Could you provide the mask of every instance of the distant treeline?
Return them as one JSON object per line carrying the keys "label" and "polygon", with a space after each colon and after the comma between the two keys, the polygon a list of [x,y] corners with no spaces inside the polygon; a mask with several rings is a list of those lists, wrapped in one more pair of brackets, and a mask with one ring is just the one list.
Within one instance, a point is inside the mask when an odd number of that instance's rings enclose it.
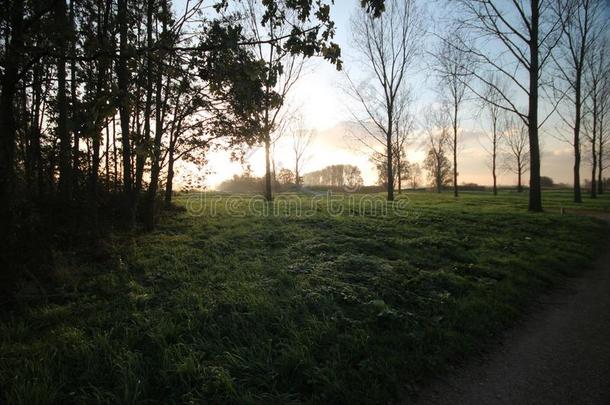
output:
{"label": "distant treeline", "polygon": [[[311,191],[322,192],[326,191],[341,192],[376,193],[385,191],[385,184],[371,185],[364,186],[358,167],[351,165],[331,165],[323,169],[303,175],[304,185],[295,185],[294,177],[290,177],[289,170],[285,169],[281,170],[282,175],[278,175],[272,182],[274,192],[293,191]],[[247,173],[243,175],[235,175],[230,179],[224,181],[217,187],[218,191],[233,193],[261,193],[264,189],[264,178],[253,176]],[[490,191],[493,187],[474,183],[462,183],[459,189],[463,191]],[[555,183],[553,179],[547,176],[541,176],[541,186],[545,188],[565,188],[569,186],[562,183]],[[432,185],[428,187],[411,188],[410,191],[436,190],[436,186]],[[516,190],[516,186],[497,186],[501,190]],[[445,190],[451,190],[453,185],[449,184],[440,189]],[[610,178],[604,178],[604,184],[610,187]],[[589,186],[588,181],[584,185]]]}
{"label": "distant treeline", "polygon": [[346,164],[339,164],[337,165],[331,165],[319,170],[305,174],[303,177],[303,183],[308,186],[319,186],[342,187],[358,188],[362,186],[363,182],[361,171],[357,166]]}
{"label": "distant treeline", "polygon": [[[309,189],[318,188],[318,189],[344,191],[356,191],[361,189],[363,185],[363,181],[360,169],[357,166],[344,164],[328,166],[320,170],[305,174],[297,185],[296,176],[293,171],[283,168],[277,173],[272,173],[272,187],[275,192],[284,191],[299,190],[305,187]],[[224,181],[217,187],[218,191],[231,192],[262,192],[265,186],[264,177],[256,177],[247,173],[243,175],[235,175],[230,179]],[[378,188],[381,192],[382,187],[373,186],[367,188]]]}

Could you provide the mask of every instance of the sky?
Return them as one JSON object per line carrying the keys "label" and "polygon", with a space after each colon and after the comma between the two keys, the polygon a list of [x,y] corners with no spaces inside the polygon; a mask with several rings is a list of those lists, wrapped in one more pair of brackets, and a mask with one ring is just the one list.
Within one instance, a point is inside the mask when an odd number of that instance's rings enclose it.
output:
{"label": "sky", "polygon": [[[378,177],[369,159],[370,151],[364,150],[355,143],[348,130],[354,128],[352,111],[358,111],[358,106],[341,88],[345,81],[345,73],[337,71],[335,67],[319,58],[313,58],[308,61],[306,70],[293,89],[289,97],[290,106],[299,106],[306,126],[315,131],[316,135],[308,151],[303,172],[315,171],[331,164],[355,164],[362,170],[364,184],[374,184]],[[458,157],[459,183],[476,183],[488,186],[492,182],[488,156],[484,147],[487,122],[482,118],[477,118],[478,105],[470,101],[465,108],[461,123],[461,140]],[[556,182],[571,183],[573,154],[570,144],[559,140],[554,134],[560,129],[557,120],[552,120],[543,129],[541,135],[541,146],[542,150],[541,169],[543,175],[552,177]],[[331,15],[336,24],[336,34],[334,40],[341,46],[345,70],[358,78],[367,79],[359,75],[355,61],[356,55],[351,43],[350,18],[359,5],[359,0],[337,0],[331,11]],[[208,174],[205,183],[207,187],[213,188],[226,179],[243,172],[243,166],[230,160],[228,152],[213,152],[209,155]],[[424,68],[411,70],[408,81],[415,95],[415,108],[418,112],[426,105],[434,101],[436,96],[434,78],[426,76]],[[275,148],[277,170],[283,167],[292,169],[294,165],[291,155],[289,136],[279,140]],[[253,148],[248,154],[248,163],[255,176],[264,175],[264,154],[262,148]],[[407,147],[407,154],[410,161],[422,161],[425,155],[423,136],[417,136]],[[516,175],[500,170],[498,182],[502,185],[516,184]],[[588,156],[584,155],[582,173],[586,176],[588,172]],[[416,121],[420,120],[420,115],[416,113]],[[528,182],[527,174],[523,182]],[[435,9],[428,9],[433,14]],[[426,180],[425,174],[421,180]]]}

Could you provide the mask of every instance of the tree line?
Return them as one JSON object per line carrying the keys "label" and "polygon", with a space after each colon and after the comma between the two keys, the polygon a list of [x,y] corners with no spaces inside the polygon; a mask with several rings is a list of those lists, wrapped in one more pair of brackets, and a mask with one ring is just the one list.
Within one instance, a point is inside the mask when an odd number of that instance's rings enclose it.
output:
{"label": "tree line", "polygon": [[[424,12],[422,3],[415,0],[387,0],[384,14],[379,19],[358,11],[352,20],[352,32],[358,57],[359,73],[367,76],[359,81],[348,72],[346,92],[360,107],[351,112],[363,131],[352,135],[365,147],[369,149],[387,188],[387,200],[394,200],[394,190],[402,183],[386,179],[395,179],[406,145],[413,145],[417,135],[426,148],[425,166],[436,189],[452,185],[454,196],[459,196],[459,151],[463,136],[462,124],[468,105],[480,110],[477,118],[490,124],[484,131],[488,137],[484,146],[489,155],[493,191],[497,193],[497,174],[505,168],[518,176],[518,191],[523,189],[523,176],[529,171],[529,211],[542,211],[540,132],[559,120],[549,132],[572,145],[574,160],[574,202],[581,202],[581,184],[582,148],[589,152],[591,167],[590,194],[592,198],[603,191],[603,171],[608,167],[608,96],[610,89],[610,77],[608,25],[610,11],[604,0],[534,0],[511,2],[500,0],[457,0],[444,2],[445,12],[436,24],[441,29],[432,30],[424,28],[431,18]],[[416,120],[411,77],[419,71],[425,70],[435,83],[436,101],[422,110]]]}

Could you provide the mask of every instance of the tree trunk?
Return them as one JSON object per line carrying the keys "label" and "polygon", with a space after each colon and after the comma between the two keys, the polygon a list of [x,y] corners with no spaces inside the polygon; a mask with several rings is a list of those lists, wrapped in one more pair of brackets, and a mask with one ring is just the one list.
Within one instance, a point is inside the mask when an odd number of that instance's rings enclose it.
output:
{"label": "tree trunk", "polygon": [[[94,131],[92,134],[92,150],[91,167],[89,179],[89,202],[92,215],[93,230],[97,233],[98,225],[98,203],[100,156],[100,148],[103,125],[105,118],[102,114],[102,109],[98,108],[94,116]],[[97,100],[103,100],[105,87],[107,80],[107,58],[101,55],[98,65],[96,89],[96,96]],[[98,15],[103,15],[102,21],[98,19],[98,27],[97,35],[101,50],[105,50],[105,41],[109,10],[105,7],[102,14],[102,10],[98,9]]]}
{"label": "tree trunk", "polygon": [[597,196],[596,171],[597,173],[597,153],[596,149],[597,135],[597,113],[598,115],[597,106],[597,97],[593,94],[593,123],[591,143],[592,160],[592,164],[591,171],[592,169],[591,181],[591,185],[590,194],[591,198],[596,198]]}
{"label": "tree trunk", "polygon": [[65,202],[72,200],[73,181],[72,176],[72,161],[71,157],[72,145],[70,133],[68,129],[68,108],[66,92],[66,55],[67,49],[66,32],[64,31],[68,25],[67,13],[65,0],[55,0],[54,16],[57,29],[56,38],[57,46],[59,53],[57,60],[57,133],[60,143],[59,166],[60,171],[59,178],[59,190],[60,198]]}
{"label": "tree trunk", "polygon": [[580,167],[581,161],[580,138],[581,112],[581,74],[578,68],[576,75],[575,92],[575,122],[573,134],[574,160],[573,174],[574,176],[574,203],[581,203],[582,201],[580,181]]}
{"label": "tree trunk", "polygon": [[271,174],[270,151],[270,135],[267,130],[264,141],[265,147],[265,169],[266,167],[265,176],[265,185],[264,196],[266,201],[272,201],[273,199],[271,179]]}
{"label": "tree trunk", "polygon": [[110,191],[110,169],[109,165],[110,143],[110,129],[109,131],[110,121],[107,119],[105,129],[105,136],[106,134],[105,141],[105,177],[106,191]]}
{"label": "tree trunk", "polygon": [[298,190],[300,184],[300,180],[299,165],[298,158],[295,163],[295,184]]}
{"label": "tree trunk", "polygon": [[71,46],[70,53],[72,57],[70,63],[70,78],[71,82],[70,86],[71,108],[70,117],[71,115],[71,122],[70,129],[73,135],[72,166],[72,172],[74,188],[78,188],[79,166],[79,133],[76,124],[76,84],[76,40],[74,0],[70,0],[69,7],[69,23],[70,29],[73,35],[71,39]]}
{"label": "tree trunk", "polygon": [[[148,194],[147,215],[145,221],[146,228],[151,231],[154,227],[155,219],[155,203],[158,186],[160,172],[161,144],[163,132],[163,100],[162,96],[163,84],[163,67],[162,63],[157,63],[156,92],[155,121],[155,135],[153,145],[153,151],[151,169],[151,181],[149,187]],[[167,11],[166,1],[162,1],[163,15],[161,41],[163,41],[166,34],[166,24],[165,15]],[[165,56],[163,50],[158,53],[158,61],[164,61]]]}
{"label": "tree trunk", "polygon": [[592,169],[591,184],[590,197],[592,198],[596,198],[597,196],[597,187],[596,180],[597,164],[596,157],[595,142],[593,142],[592,145],[592,166],[591,171]]}
{"label": "tree trunk", "polygon": [[152,50],[153,44],[153,16],[154,0],[147,0],[147,22],[146,26],[147,38],[147,48],[146,57],[147,61],[146,68],[145,102],[144,117],[144,132],[136,147],[136,179],[135,188],[137,195],[141,191],[143,178],[144,168],[149,150],[149,146],[151,130],[150,120],[151,121],[153,97],[153,54]]}
{"label": "tree trunk", "polygon": [[169,150],[168,160],[168,168],[164,200],[165,206],[168,207],[171,205],[173,193],[173,189],[174,167],[174,162],[173,158],[174,154],[173,148]]}
{"label": "tree trunk", "polygon": [[530,154],[530,185],[528,210],[534,212],[539,212],[543,211],[540,178],[540,155],[538,133],[538,91],[539,57],[539,0],[531,0],[531,35],[529,47],[530,51],[529,88],[528,127]]}
{"label": "tree trunk", "polygon": [[168,155],[168,168],[166,184],[165,193],[165,206],[169,207],[171,204],[173,193],[173,185],[175,156],[175,145],[177,140],[177,136],[181,133],[182,123],[182,119],[179,119],[176,128],[172,128],[170,135]]}
{"label": "tree trunk", "polygon": [[393,128],[392,121],[392,115],[390,112],[388,119],[387,145],[387,201],[394,201],[394,181],[393,166],[392,162],[393,158],[392,143]]}
{"label": "tree trunk", "polygon": [[454,103],[453,134],[453,181],[454,197],[458,197],[458,185],[457,181],[458,177],[457,162],[457,132],[458,104],[456,100]]}
{"label": "tree trunk", "polygon": [[439,155],[435,158],[437,159],[436,172],[436,183],[437,193],[441,194],[442,184],[442,172],[441,174],[442,168],[442,160],[440,155]]}
{"label": "tree trunk", "polygon": [[118,167],[118,159],[116,141],[116,119],[114,115],[112,118],[112,125],[113,131],[112,140],[113,156],[114,190],[116,192],[118,192],[118,180],[119,176]]}
{"label": "tree trunk", "polygon": [[492,157],[492,165],[493,187],[493,193],[496,197],[498,193],[497,188],[497,179],[496,168],[497,146],[497,125],[496,120],[494,117],[493,124],[493,134]]}
{"label": "tree trunk", "polygon": [[28,170],[29,172],[27,177],[29,194],[33,197],[39,197],[42,192],[43,183],[42,172],[41,142],[40,117],[40,109],[42,90],[42,67],[38,63],[33,70],[32,99],[32,122],[30,128],[30,136],[28,158]]}
{"label": "tree trunk", "polygon": [[130,113],[129,84],[130,76],[127,63],[127,42],[128,38],[127,15],[127,0],[118,0],[117,3],[118,10],[117,17],[119,28],[119,42],[120,54],[116,64],[117,76],[119,110],[121,129],[121,139],[123,159],[123,187],[126,198],[127,217],[129,229],[135,227],[135,217],[136,201],[134,197],[132,188],[131,163],[130,124]]}
{"label": "tree trunk", "polygon": [[600,116],[599,125],[598,132],[599,130],[598,145],[598,160],[597,158],[598,168],[597,173],[598,179],[597,183],[598,191],[597,189],[598,195],[602,195],[604,193],[603,174],[603,159],[604,145],[603,141],[604,127],[603,125],[605,112],[600,110]]}
{"label": "tree trunk", "polygon": [[397,177],[396,175],[397,180],[398,194],[402,194],[401,179],[402,169],[401,171],[401,166],[400,149],[398,149],[397,152],[397,159],[396,157],[397,162],[396,166],[397,172]]}

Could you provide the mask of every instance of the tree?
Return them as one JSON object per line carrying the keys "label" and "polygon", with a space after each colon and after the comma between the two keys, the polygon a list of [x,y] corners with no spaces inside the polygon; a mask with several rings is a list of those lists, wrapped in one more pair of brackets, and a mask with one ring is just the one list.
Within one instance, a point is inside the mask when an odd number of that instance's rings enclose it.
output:
{"label": "tree", "polygon": [[463,43],[464,41],[460,32],[456,30],[450,33],[448,38],[441,41],[439,48],[434,56],[435,62],[435,70],[439,80],[439,92],[441,96],[451,107],[451,112],[452,136],[450,139],[450,146],[453,158],[453,182],[454,196],[458,198],[458,134],[460,119],[459,113],[465,99],[467,87],[466,83],[472,69],[469,54],[461,51],[453,46],[452,43]]}
{"label": "tree", "polygon": [[294,123],[291,132],[292,150],[294,158],[294,166],[295,184],[299,187],[302,183],[302,178],[301,174],[303,171],[303,167],[308,157],[306,154],[315,136],[315,131],[305,128],[303,117],[298,117]]}
{"label": "tree", "polygon": [[332,165],[313,172],[307,173],[303,176],[303,183],[309,186],[317,186],[340,187],[347,191],[354,191],[363,185],[363,181],[361,171],[358,167],[351,165],[340,164],[338,165]]}
{"label": "tree", "polygon": [[[363,109],[363,117],[355,117],[374,143],[382,147],[386,158],[387,174],[387,199],[391,202],[394,198],[394,182],[388,180],[394,178],[393,169],[393,151],[396,140],[396,125],[401,103],[399,99],[406,96],[408,70],[413,67],[419,53],[423,33],[422,26],[422,16],[414,0],[388,0],[385,5],[385,11],[378,19],[360,9],[352,18],[352,31],[355,49],[363,59],[362,70],[370,76],[362,85],[356,85],[353,76],[347,75],[348,86],[346,90],[348,94],[360,103]],[[371,146],[377,151],[377,146]]]}
{"label": "tree", "polygon": [[277,176],[278,181],[282,184],[286,185],[288,184],[295,183],[295,173],[290,170],[286,168],[281,168]]}
{"label": "tree", "polygon": [[544,187],[553,187],[555,184],[552,178],[551,178],[547,176],[541,176],[541,185]]}
{"label": "tree", "polygon": [[452,179],[451,164],[445,153],[444,149],[436,150],[431,145],[424,161],[424,167],[428,172],[431,185],[436,189],[437,193],[441,192],[442,188],[452,184]]}
{"label": "tree", "polygon": [[[15,143],[17,135],[17,130],[14,113],[15,98],[20,66],[22,62],[24,41],[24,0],[7,1],[4,11],[7,19],[5,27],[8,40],[5,44],[5,51],[3,57],[0,96],[0,220],[2,224],[0,231],[0,244],[4,252],[9,252],[13,242],[14,214],[15,166]],[[13,267],[8,255],[0,254],[0,266],[2,270],[1,276],[4,280],[14,276]]]}
{"label": "tree", "polygon": [[135,226],[136,206],[136,197],[133,192],[132,186],[130,120],[130,111],[129,88],[130,74],[127,62],[128,58],[128,27],[127,0],[117,0],[117,20],[119,35],[119,57],[115,64],[116,68],[117,84],[117,101],[118,106],[121,130],[121,143],[123,168],[123,192],[125,196],[126,204],[126,218],[128,218],[128,225],[131,229]]}
{"label": "tree", "polygon": [[[163,91],[164,87],[167,93],[167,86],[163,86],[165,77],[165,65],[160,62],[166,60],[166,53],[164,45],[168,44],[168,25],[172,22],[167,20],[169,16],[167,0],[161,0],[161,6],[162,12],[160,16],[162,29],[158,39],[161,46],[156,56],[156,68],[155,125],[155,134],[153,142],[153,147],[151,159],[151,179],[147,193],[147,204],[144,222],[147,229],[151,230],[154,226],[155,201],[157,193],[158,186],[161,167],[161,150],[164,125],[166,99]],[[152,77],[152,72],[148,74]]]}
{"label": "tree", "polygon": [[448,103],[443,103],[436,107],[429,106],[423,113],[426,121],[424,126],[427,137],[427,147],[428,151],[424,163],[424,167],[428,172],[431,183],[439,194],[444,186],[451,184],[452,178],[451,166],[446,154],[446,149],[450,141],[450,133],[451,121]]}
{"label": "tree", "polygon": [[166,86],[166,110],[165,125],[162,131],[167,135],[163,145],[164,152],[161,158],[161,169],[166,168],[165,191],[164,204],[170,207],[172,199],[176,162],[181,161],[187,161],[202,166],[206,163],[205,154],[214,146],[215,142],[228,137],[236,132],[242,132],[231,127],[232,120],[228,120],[225,115],[225,111],[209,93],[209,86],[193,77],[193,66],[174,66],[172,77],[175,80]]}
{"label": "tree", "polygon": [[530,163],[530,156],[528,148],[529,144],[528,137],[528,130],[524,123],[506,115],[504,118],[502,138],[507,146],[508,151],[505,160],[506,169],[517,175],[517,192],[523,192],[522,182],[522,178]]}
{"label": "tree", "polygon": [[607,119],[610,103],[610,68],[609,60],[606,55],[609,50],[607,36],[598,36],[594,42],[587,63],[585,75],[585,92],[590,96],[585,100],[584,111],[584,120],[585,137],[589,140],[591,153],[591,185],[590,194],[592,198],[596,198],[597,194],[603,194],[603,171],[605,167],[604,160],[604,150],[610,136],[607,130]]}
{"label": "tree", "polygon": [[397,186],[399,195],[402,193],[402,181],[408,179],[410,166],[406,156],[406,146],[413,136],[415,129],[415,119],[411,111],[412,98],[410,89],[406,88],[404,96],[398,98],[398,109],[396,117],[395,135],[395,151],[393,157],[395,162],[394,167],[395,188]]}
{"label": "tree", "polygon": [[[266,65],[266,74],[264,80],[264,102],[262,106],[262,140],[265,151],[265,200],[272,201],[272,175],[271,152],[272,144],[278,139],[273,139],[274,132],[282,125],[281,120],[285,116],[281,114],[286,99],[290,91],[299,78],[303,69],[304,61],[303,55],[292,53],[287,43],[289,39],[286,35],[293,26],[303,30],[306,29],[283,3],[279,2],[278,18],[265,22],[267,10],[259,6],[256,0],[246,0],[244,12],[251,34],[259,43],[253,47],[257,55]],[[266,36],[275,42],[269,45],[262,42]]]}
{"label": "tree", "polygon": [[[530,161],[530,185],[528,210],[533,211],[543,211],[540,181],[540,161],[539,128],[547,119],[539,120],[539,93],[542,71],[558,41],[561,27],[561,18],[557,17],[548,1],[540,0],[509,1],[497,0],[458,0],[462,10],[456,13],[458,25],[474,35],[465,40],[452,44],[456,48],[471,55],[474,59],[475,63],[470,73],[476,82],[492,85],[487,78],[490,70],[499,74],[514,85],[518,92],[528,100],[526,112],[516,106],[516,98],[500,92],[502,102],[497,104],[500,108],[513,113],[521,119],[528,129]],[[485,99],[481,91],[477,89],[476,84],[469,81],[466,86],[478,96]],[[489,40],[495,40],[494,46],[489,46]]]}
{"label": "tree", "polygon": [[417,163],[412,163],[409,165],[409,169],[408,171],[409,175],[407,180],[409,184],[412,189],[417,189],[415,188],[419,187],[421,175],[421,166]]}
{"label": "tree", "polygon": [[[402,188],[401,183],[409,178],[409,164],[404,147],[399,150],[399,145],[394,145],[392,156],[393,158],[393,178],[394,188],[398,188],[399,192]],[[386,187],[388,178],[386,160],[386,155],[375,151],[371,156],[370,161],[373,163],[378,174],[377,184]]]}
{"label": "tree", "polygon": [[68,127],[68,105],[66,91],[66,59],[68,51],[68,42],[67,38],[69,34],[66,29],[68,22],[67,9],[65,0],[55,0],[54,14],[55,30],[56,37],[55,41],[59,54],[57,58],[56,71],[57,79],[57,127],[56,129],[60,144],[60,155],[59,192],[64,202],[69,202],[72,198],[72,189],[73,185],[72,178],[72,142]]}
{"label": "tree", "polygon": [[493,102],[482,101],[482,108],[486,113],[490,126],[490,131],[485,132],[487,140],[489,146],[483,146],[490,158],[491,162],[491,167],[493,190],[493,194],[497,196],[497,183],[498,157],[501,153],[502,140],[501,133],[501,117],[507,113],[498,106],[501,101],[501,97],[497,89],[500,88],[506,93],[506,90],[499,81],[498,75],[494,75],[487,80],[494,85],[487,85],[484,93],[486,99]]}
{"label": "tree", "polygon": [[558,75],[564,85],[559,97],[570,107],[572,113],[566,114],[560,114],[565,124],[572,129],[573,137],[570,142],[574,150],[574,165],[573,169],[574,191],[574,202],[578,203],[582,202],[580,179],[581,153],[581,131],[583,116],[583,109],[586,97],[583,91],[583,87],[587,62],[591,55],[592,46],[604,27],[599,20],[603,17],[602,2],[598,0],[556,0],[556,12],[561,22],[562,33],[557,50],[558,55],[553,57]]}

